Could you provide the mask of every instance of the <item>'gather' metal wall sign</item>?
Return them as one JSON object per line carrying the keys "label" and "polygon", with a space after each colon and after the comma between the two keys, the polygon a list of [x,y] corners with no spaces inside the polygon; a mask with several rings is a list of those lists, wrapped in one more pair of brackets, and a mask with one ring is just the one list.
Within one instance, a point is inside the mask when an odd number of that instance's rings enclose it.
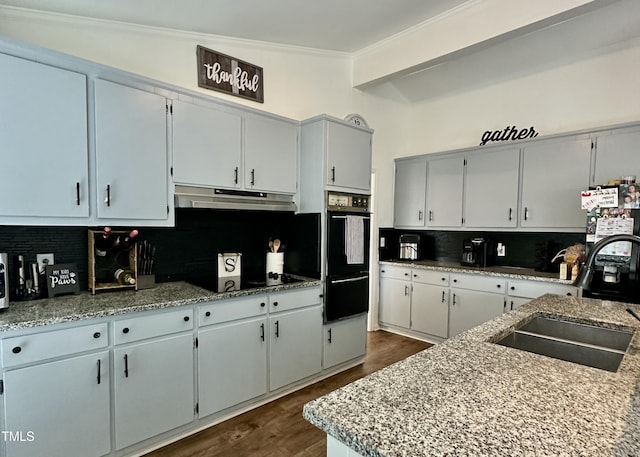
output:
{"label": "'gather' metal wall sign", "polygon": [[259,67],[227,55],[216,52],[198,45],[197,50],[198,78],[198,86],[263,103],[264,99],[263,78],[263,69]]}

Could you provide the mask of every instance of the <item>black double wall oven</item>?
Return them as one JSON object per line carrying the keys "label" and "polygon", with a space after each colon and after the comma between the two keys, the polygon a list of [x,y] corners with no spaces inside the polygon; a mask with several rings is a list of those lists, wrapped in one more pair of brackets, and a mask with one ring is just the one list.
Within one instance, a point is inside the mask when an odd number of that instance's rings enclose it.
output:
{"label": "black double wall oven", "polygon": [[370,198],[364,195],[338,194],[329,193],[327,211],[327,243],[326,250],[327,256],[325,286],[325,303],[324,322],[331,322],[365,313],[369,310],[369,244],[371,223],[368,203]]}

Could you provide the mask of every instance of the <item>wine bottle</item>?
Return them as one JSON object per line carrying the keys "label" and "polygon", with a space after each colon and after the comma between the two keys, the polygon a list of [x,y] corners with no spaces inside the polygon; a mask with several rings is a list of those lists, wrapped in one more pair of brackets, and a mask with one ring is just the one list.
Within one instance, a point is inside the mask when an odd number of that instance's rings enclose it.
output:
{"label": "wine bottle", "polygon": [[101,257],[105,257],[113,245],[114,240],[111,234],[111,227],[104,227],[103,232],[95,236],[95,254]]}
{"label": "wine bottle", "polygon": [[115,279],[119,284],[124,285],[133,285],[137,283],[132,270],[123,268],[120,268],[115,271],[114,275]]}
{"label": "wine bottle", "polygon": [[134,229],[127,234],[117,236],[113,244],[112,249],[116,251],[126,251],[132,248],[137,241],[138,231]]}

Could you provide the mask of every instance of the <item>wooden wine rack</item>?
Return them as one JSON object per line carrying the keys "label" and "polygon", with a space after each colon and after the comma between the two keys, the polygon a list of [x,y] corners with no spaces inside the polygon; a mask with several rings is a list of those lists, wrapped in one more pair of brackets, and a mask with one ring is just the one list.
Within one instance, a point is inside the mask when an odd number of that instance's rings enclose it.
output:
{"label": "wooden wine rack", "polygon": [[[108,251],[104,257],[96,256],[95,251],[95,238],[102,235],[102,231],[88,230],[88,251],[89,265],[88,282],[89,290],[95,295],[98,291],[130,289],[138,290],[137,255],[137,242],[130,250],[117,253]],[[137,283],[133,285],[120,285],[114,278],[114,273],[119,268],[127,268],[133,271]],[[130,233],[127,231],[112,231],[110,236],[115,236]],[[105,280],[109,277],[109,281]]]}

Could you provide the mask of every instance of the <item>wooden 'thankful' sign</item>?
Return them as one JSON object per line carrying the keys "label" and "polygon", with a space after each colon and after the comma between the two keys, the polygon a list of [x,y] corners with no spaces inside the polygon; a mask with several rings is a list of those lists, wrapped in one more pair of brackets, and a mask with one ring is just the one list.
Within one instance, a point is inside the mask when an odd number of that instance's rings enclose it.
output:
{"label": "wooden 'thankful' sign", "polygon": [[197,86],[222,92],[263,103],[264,99],[263,80],[263,72],[262,68],[221,53],[216,52],[201,46],[197,46],[198,82]]}

